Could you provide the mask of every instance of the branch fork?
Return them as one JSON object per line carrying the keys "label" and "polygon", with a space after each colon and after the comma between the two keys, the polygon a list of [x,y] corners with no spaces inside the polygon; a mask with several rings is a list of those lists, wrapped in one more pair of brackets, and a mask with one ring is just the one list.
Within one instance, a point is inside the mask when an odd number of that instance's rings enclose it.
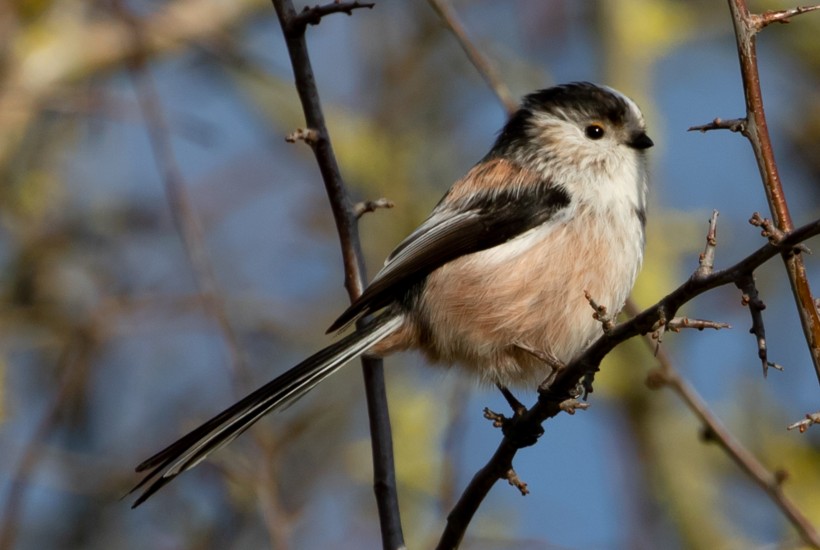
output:
{"label": "branch fork", "polygon": [[[772,220],[767,218],[763,218],[759,212],[754,212],[748,222],[753,226],[762,228],[761,235],[767,238],[771,244],[779,246],[787,236],[787,233],[776,227]],[[811,254],[811,250],[803,243],[799,243],[791,248],[794,250]]]}

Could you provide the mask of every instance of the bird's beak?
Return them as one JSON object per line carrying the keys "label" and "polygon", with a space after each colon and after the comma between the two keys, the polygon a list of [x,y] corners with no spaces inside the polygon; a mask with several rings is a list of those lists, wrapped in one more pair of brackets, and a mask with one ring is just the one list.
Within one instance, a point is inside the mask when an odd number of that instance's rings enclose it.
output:
{"label": "bird's beak", "polygon": [[640,132],[640,133],[633,135],[631,140],[628,144],[630,147],[641,150],[646,149],[653,146],[654,143],[645,132]]}

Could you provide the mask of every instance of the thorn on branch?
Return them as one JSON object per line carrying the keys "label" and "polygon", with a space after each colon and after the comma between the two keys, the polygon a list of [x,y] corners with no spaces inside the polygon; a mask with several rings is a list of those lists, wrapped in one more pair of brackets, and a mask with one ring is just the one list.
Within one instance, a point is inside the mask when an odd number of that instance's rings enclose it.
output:
{"label": "thorn on branch", "polygon": [[364,8],[371,9],[376,5],[373,3],[364,3],[356,1],[352,2],[342,2],[338,0],[332,3],[320,6],[306,7],[290,22],[294,27],[303,29],[310,25],[319,25],[324,17],[336,13],[344,13],[351,17],[353,10]]}
{"label": "thorn on branch", "polygon": [[570,398],[563,401],[559,404],[559,408],[563,411],[570,415],[574,415],[577,410],[587,410],[590,404],[579,400],[575,398]]}
{"label": "thorn on branch", "polygon": [[754,32],[758,32],[767,26],[773,23],[787,24],[791,22],[789,18],[820,9],[820,5],[814,5],[812,6],[801,6],[794,8],[783,10],[770,10],[766,11],[761,14],[752,14],[750,17]]}
{"label": "thorn on branch", "polygon": [[505,477],[510,485],[518,489],[522,496],[526,496],[529,492],[527,484],[520,479],[514,469],[510,468],[505,474],[504,478]]}
{"label": "thorn on branch", "polygon": [[380,199],[358,202],[353,207],[353,213],[356,219],[360,219],[364,214],[369,213],[381,208],[389,209],[394,207],[395,205],[392,201],[386,198],[378,198]]}
{"label": "thorn on branch", "polygon": [[714,209],[709,221],[709,229],[707,233],[704,251],[699,257],[699,266],[693,275],[697,279],[701,279],[713,273],[714,265],[714,261],[717,242],[716,232],[717,220],[719,212]]}
{"label": "thorn on branch", "polygon": [[804,419],[794,423],[788,426],[787,429],[788,430],[798,429],[800,433],[805,433],[808,429],[810,427],[815,424],[820,424],[820,411],[813,413],[807,413]]}
{"label": "thorn on branch", "polygon": [[[767,238],[772,245],[779,246],[788,235],[783,231],[776,227],[772,220],[762,217],[759,212],[754,212],[748,223],[754,226],[762,228],[761,235]],[[793,247],[793,250],[810,254],[811,250],[803,243],[799,243]]]}
{"label": "thorn on branch", "polygon": [[739,132],[746,134],[747,119],[743,118],[724,120],[718,117],[711,122],[706,124],[691,127],[686,131],[697,131],[704,133],[708,131],[725,129],[735,133]]}
{"label": "thorn on branch", "polygon": [[498,428],[503,428],[504,424],[508,419],[503,414],[497,413],[493,411],[486,406],[483,411],[483,415],[485,419],[491,420],[493,427]]}
{"label": "thorn on branch", "polygon": [[306,129],[299,128],[285,137],[285,141],[289,143],[294,143],[297,141],[303,141],[307,144],[312,146],[319,142],[319,133],[317,130],[308,128]]}
{"label": "thorn on branch", "polygon": [[749,307],[752,319],[752,326],[749,332],[756,336],[758,351],[758,355],[762,363],[764,379],[767,375],[769,367],[777,368],[774,363],[768,361],[767,354],[767,347],[765,335],[765,328],[763,323],[762,312],[767,306],[760,298],[752,275],[745,275],[736,281],[736,285],[742,292],[742,304]]}
{"label": "thorn on branch", "polygon": [[593,318],[597,320],[601,323],[604,332],[607,333],[613,328],[614,324],[612,319],[609,315],[606,306],[600,305],[595,301],[589,292],[585,290],[584,294],[588,302],[594,311]]}

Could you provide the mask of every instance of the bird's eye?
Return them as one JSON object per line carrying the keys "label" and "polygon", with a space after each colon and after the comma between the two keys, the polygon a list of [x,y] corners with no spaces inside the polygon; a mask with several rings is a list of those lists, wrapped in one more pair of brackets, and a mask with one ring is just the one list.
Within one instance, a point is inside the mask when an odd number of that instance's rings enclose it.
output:
{"label": "bird's eye", "polygon": [[598,140],[603,137],[605,133],[604,129],[601,125],[596,123],[590,125],[585,128],[585,135],[589,138],[593,140]]}

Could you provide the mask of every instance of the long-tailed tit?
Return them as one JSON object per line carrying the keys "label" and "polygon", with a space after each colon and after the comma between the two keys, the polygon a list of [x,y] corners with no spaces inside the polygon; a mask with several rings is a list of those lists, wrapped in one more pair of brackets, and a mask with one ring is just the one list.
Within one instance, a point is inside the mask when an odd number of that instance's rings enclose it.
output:
{"label": "long-tailed tit", "polygon": [[621,310],[641,267],[644,244],[647,179],[645,150],[654,144],[646,134],[643,116],[634,102],[615,90],[588,83],[570,83],[526,95],[519,110],[508,120],[489,153],[449,189],[426,221],[396,247],[364,293],[331,326],[329,331],[340,330],[363,316],[374,316],[368,323],[279,376],[136,467],[148,474],[134,490],[151,482],[133,506],[137,506],[182,472],[191,468],[242,433],[263,416],[301,396],[350,361],[366,352],[380,356],[406,349],[420,349],[432,362],[460,366],[491,384],[536,386],[558,365],[569,362],[602,333],[584,292],[613,314]]}

